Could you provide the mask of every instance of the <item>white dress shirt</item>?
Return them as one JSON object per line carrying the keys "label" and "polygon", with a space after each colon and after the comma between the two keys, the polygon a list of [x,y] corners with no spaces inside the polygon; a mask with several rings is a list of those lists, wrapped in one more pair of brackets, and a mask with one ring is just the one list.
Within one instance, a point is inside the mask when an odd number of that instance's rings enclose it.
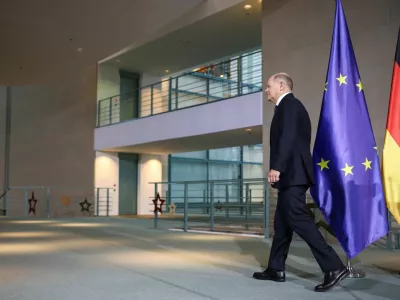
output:
{"label": "white dress shirt", "polygon": [[278,98],[278,99],[276,103],[276,106],[278,106],[282,99],[287,95],[293,92],[288,92],[283,94]]}

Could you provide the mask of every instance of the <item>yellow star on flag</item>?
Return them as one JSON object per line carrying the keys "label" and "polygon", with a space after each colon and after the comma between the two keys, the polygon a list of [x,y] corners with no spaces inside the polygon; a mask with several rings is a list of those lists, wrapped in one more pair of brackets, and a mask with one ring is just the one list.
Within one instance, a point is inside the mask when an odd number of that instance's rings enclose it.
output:
{"label": "yellow star on flag", "polygon": [[369,161],[366,157],[366,161],[363,163],[362,163],[365,167],[365,171],[367,171],[367,169],[372,169],[371,165],[372,161]]}
{"label": "yellow star on flag", "polygon": [[376,146],[374,147],[373,147],[378,153],[378,147]]}
{"label": "yellow star on flag", "polygon": [[340,72],[340,76],[339,78],[335,78],[340,82],[340,86],[343,84],[347,84],[346,80],[347,76],[343,76]]}
{"label": "yellow star on flag", "polygon": [[359,88],[359,92],[361,92],[363,90],[363,86],[361,81],[360,79],[358,84],[355,85]]}
{"label": "yellow star on flag", "polygon": [[328,81],[327,83],[326,81],[324,90],[327,91],[327,89]]}
{"label": "yellow star on flag", "polygon": [[329,169],[328,162],[329,164],[330,160],[325,161],[322,157],[321,160],[321,162],[316,164],[321,167],[321,171],[326,168]]}
{"label": "yellow star on flag", "polygon": [[349,175],[347,174],[352,174],[353,176],[352,169],[355,167],[353,166],[349,166],[346,162],[346,167],[341,169],[341,170],[345,172],[345,176]]}

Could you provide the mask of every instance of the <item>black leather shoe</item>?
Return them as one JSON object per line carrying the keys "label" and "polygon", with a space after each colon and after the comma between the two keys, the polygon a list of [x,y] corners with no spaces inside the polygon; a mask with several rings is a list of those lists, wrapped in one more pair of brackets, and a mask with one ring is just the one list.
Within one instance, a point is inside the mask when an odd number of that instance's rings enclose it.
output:
{"label": "black leather shoe", "polygon": [[269,280],[277,282],[285,282],[285,272],[283,271],[278,271],[270,269],[267,269],[262,272],[255,272],[252,277],[258,280]]}
{"label": "black leather shoe", "polygon": [[335,286],[342,280],[346,278],[349,274],[349,272],[346,267],[344,267],[335,271],[325,272],[324,280],[322,284],[316,286],[315,289],[316,292],[324,292],[329,290]]}

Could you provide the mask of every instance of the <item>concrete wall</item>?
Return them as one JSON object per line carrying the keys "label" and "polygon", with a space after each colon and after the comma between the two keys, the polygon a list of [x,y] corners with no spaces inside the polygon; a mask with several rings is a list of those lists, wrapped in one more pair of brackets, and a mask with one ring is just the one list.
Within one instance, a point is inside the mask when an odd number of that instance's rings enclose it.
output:
{"label": "concrete wall", "polygon": [[[96,68],[88,68],[66,81],[62,81],[57,84],[36,86],[12,87],[11,156],[10,186],[46,186],[69,187],[61,191],[59,187],[52,190],[52,213],[62,217],[63,213],[56,212],[56,207],[61,209],[60,202],[62,196],[69,196],[73,198],[71,203],[68,207],[68,214],[64,216],[81,215],[79,203],[88,197],[88,201],[92,202],[94,182],[94,142],[93,131],[95,127],[96,109]],[[12,192],[10,197],[12,212],[18,216],[21,212],[23,197],[23,192]],[[29,197],[34,190],[35,196],[39,198],[38,204],[42,217],[45,213],[44,196],[43,190],[28,189]],[[1,149],[4,149],[4,130],[1,130]],[[1,115],[4,115],[5,106],[1,100]]]}
{"label": "concrete wall", "polygon": [[[4,86],[0,86],[0,194],[2,194],[4,190],[4,179],[5,157],[5,140],[6,120],[6,109],[7,91],[6,93],[7,88]],[[0,200],[0,207],[2,207],[2,200]]]}
{"label": "concrete wall", "polygon": [[[294,93],[307,106],[313,125],[313,140],[315,139],[328,63],[332,36],[335,10],[335,1],[307,0],[284,0],[280,1],[264,0],[263,5],[262,25],[263,47],[263,76],[265,81],[269,75],[282,71],[289,73],[294,78]],[[398,29],[400,24],[400,0],[342,0],[363,84],[372,124],[379,149],[382,149],[385,130],[392,70]],[[273,105],[264,100],[263,115],[263,135],[265,171],[269,170],[269,128],[273,113]]]}
{"label": "concrete wall", "polygon": [[[135,10],[129,7],[122,7],[120,11],[124,11],[124,16],[129,16],[127,22],[118,22],[114,32],[108,30],[109,35],[107,37],[110,42],[109,48],[114,48],[113,54],[103,59],[103,61],[116,57],[123,53],[157,39],[186,26],[187,26],[214,14],[229,8],[243,1],[244,0],[189,0],[171,0],[167,2],[155,0],[151,1],[147,0],[139,4]],[[141,15],[137,15],[132,16],[132,11],[139,11]],[[130,36],[128,44],[126,38]],[[119,51],[123,46],[125,48]]]}

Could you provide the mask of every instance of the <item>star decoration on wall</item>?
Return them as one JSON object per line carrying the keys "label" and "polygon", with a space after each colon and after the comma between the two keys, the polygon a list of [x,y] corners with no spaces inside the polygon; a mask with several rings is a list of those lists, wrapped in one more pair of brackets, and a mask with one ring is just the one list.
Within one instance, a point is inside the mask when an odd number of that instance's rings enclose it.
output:
{"label": "star decoration on wall", "polygon": [[153,211],[154,213],[159,212],[162,214],[162,205],[164,204],[165,200],[161,199],[160,195],[158,192],[156,198],[152,200],[152,201],[154,205],[154,211]]}
{"label": "star decoration on wall", "polygon": [[169,210],[169,213],[172,215],[174,215],[176,210],[176,206],[173,202],[168,206]]}
{"label": "star decoration on wall", "polygon": [[87,201],[87,199],[86,197],[84,201],[79,203],[81,207],[81,212],[87,211],[88,213],[89,211],[89,209],[92,204]]}
{"label": "star decoration on wall", "polygon": [[216,210],[222,211],[222,206],[219,200],[216,205]]}
{"label": "star decoration on wall", "polygon": [[61,199],[61,203],[66,206],[70,206],[69,205],[71,201],[70,197],[66,196],[63,196]]}
{"label": "star decoration on wall", "polygon": [[29,204],[29,207],[28,216],[32,211],[33,215],[36,215],[36,205],[38,200],[36,198],[35,200],[34,192],[32,192],[32,195],[30,199],[28,200]]}

